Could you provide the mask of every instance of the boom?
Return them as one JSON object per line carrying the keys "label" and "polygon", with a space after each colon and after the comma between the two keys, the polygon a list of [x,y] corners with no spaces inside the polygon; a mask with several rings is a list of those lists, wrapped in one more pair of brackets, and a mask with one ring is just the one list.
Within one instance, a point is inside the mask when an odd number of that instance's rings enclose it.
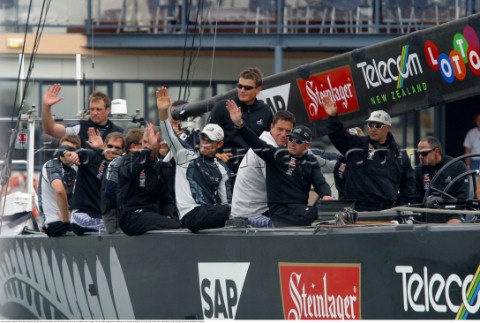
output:
{"label": "boom", "polygon": [[[361,124],[373,110],[383,109],[393,116],[477,95],[480,91],[480,47],[479,43],[480,21],[480,13],[468,17],[419,31],[390,40],[325,59],[274,75],[265,78],[263,89],[258,98],[268,103],[273,112],[282,109],[288,109],[295,114],[299,123],[311,125],[318,135],[324,134],[324,120],[326,115],[319,101],[320,95],[325,94],[331,95],[337,103],[342,121],[348,127]],[[235,89],[223,94],[198,102],[184,105],[175,111],[174,117],[180,119],[193,115],[199,115],[209,111],[217,101],[232,98],[237,94]]]}

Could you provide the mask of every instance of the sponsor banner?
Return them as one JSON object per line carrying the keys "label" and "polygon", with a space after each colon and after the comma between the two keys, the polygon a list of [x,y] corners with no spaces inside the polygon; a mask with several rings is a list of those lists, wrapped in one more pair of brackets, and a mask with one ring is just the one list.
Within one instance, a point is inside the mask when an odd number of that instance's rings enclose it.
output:
{"label": "sponsor banner", "polygon": [[280,263],[279,267],[282,298],[285,319],[304,320],[336,319],[345,320],[356,320],[361,319],[361,311],[360,264],[294,264]]}
{"label": "sponsor banner", "polygon": [[462,31],[458,30],[452,37],[453,49],[443,45],[442,48],[446,52],[441,52],[438,47],[436,42],[428,39],[424,44],[424,53],[428,64],[431,69],[439,72],[445,82],[451,84],[456,80],[461,81],[465,79],[468,70],[476,76],[480,76],[480,51],[478,34],[472,26],[466,25]]}
{"label": "sponsor banner", "polygon": [[198,263],[199,280],[203,315],[204,319],[235,319],[239,300],[242,293],[245,280],[249,267],[250,263]]}
{"label": "sponsor banner", "polygon": [[280,110],[288,110],[288,103],[290,92],[290,83],[269,88],[261,91],[257,98],[258,99],[263,101],[268,104],[273,114]]}
{"label": "sponsor banner", "polygon": [[392,106],[397,106],[407,104],[407,102],[417,102],[424,99],[427,93],[429,81],[425,77],[421,53],[419,54],[415,47],[407,44],[400,44],[397,46],[393,46],[392,49],[380,54],[368,56],[368,58],[356,62],[355,67],[355,72],[360,75],[360,79],[356,84],[362,88],[362,99],[364,106],[368,106],[372,110],[383,109],[392,114]]}
{"label": "sponsor banner", "polygon": [[305,108],[311,121],[326,118],[327,115],[321,103],[321,96],[330,96],[337,103],[339,116],[350,112],[357,111],[359,107],[355,90],[349,66],[346,66],[341,68],[318,74],[311,76],[306,80],[300,79],[296,81],[299,87]]}
{"label": "sponsor banner", "polygon": [[477,268],[476,272],[462,277],[455,273],[444,275],[433,271],[426,266],[420,269],[409,265],[400,265],[395,267],[395,273],[399,274],[402,282],[402,290],[403,308],[405,312],[428,313],[428,312],[449,313],[457,320],[462,319],[467,319],[469,315],[478,313],[480,306],[480,299],[478,296],[480,277],[480,264]]}

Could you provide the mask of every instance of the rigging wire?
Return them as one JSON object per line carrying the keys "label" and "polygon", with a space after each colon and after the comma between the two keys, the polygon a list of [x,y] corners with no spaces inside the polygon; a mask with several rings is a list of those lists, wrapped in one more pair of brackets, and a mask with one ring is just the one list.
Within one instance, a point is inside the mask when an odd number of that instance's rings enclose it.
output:
{"label": "rigging wire", "polygon": [[[200,53],[204,30],[203,21],[207,21],[210,10],[209,9],[204,16],[205,0],[199,0],[196,12],[196,16],[193,27],[193,35],[190,47],[190,53],[187,70],[185,79],[182,77],[184,76],[186,51],[187,46],[185,40],[182,64],[181,81],[179,95],[179,99],[181,99],[182,85],[184,80],[186,85],[185,86],[183,94],[183,100],[188,101],[193,81],[193,77],[195,69],[195,63],[198,58]],[[200,35],[199,44],[197,45],[197,49],[198,50],[194,51],[195,42],[197,31]],[[189,12],[191,11],[189,8]]]}
{"label": "rigging wire", "polygon": [[186,13],[186,27],[184,44],[183,48],[182,61],[181,73],[180,78],[180,84],[179,89],[178,100],[182,99],[181,98],[182,87],[183,81],[183,77],[185,65],[186,52],[187,46],[188,34],[190,23],[190,18],[189,20],[192,4],[192,0],[188,1],[188,0],[186,2],[187,7],[185,11]]}
{"label": "rigging wire", "polygon": [[187,101],[188,97],[187,96],[188,87],[190,76],[190,69],[192,62],[192,58],[193,50],[197,33],[198,29],[198,25],[200,10],[200,8],[203,8],[203,0],[199,0],[197,5],[195,18],[193,27],[193,34],[190,47],[190,52],[188,65],[186,73],[185,83],[186,83],[184,91],[182,100]]}
{"label": "rigging wire", "polygon": [[[91,44],[92,52],[92,59],[91,63],[92,71],[92,75],[91,80],[92,90],[95,89],[95,39],[95,29],[93,23],[94,18],[93,20],[92,18],[90,22],[91,23],[92,45]],[[85,72],[83,73],[84,83],[84,95],[83,99],[84,105],[84,115],[88,112],[86,107],[86,103],[85,96],[86,95],[85,90],[86,85],[85,82]]]}
{"label": "rigging wire", "polygon": [[[185,90],[184,95],[184,101],[188,101],[190,94],[191,88],[193,84],[193,77],[195,70],[196,65],[194,64],[197,60],[199,56],[200,51],[202,44],[203,36],[205,29],[202,22],[207,21],[209,10],[205,16],[203,14],[204,10],[205,0],[199,0],[199,7],[197,10],[197,14],[196,25],[199,31],[200,37],[195,56],[193,55],[194,53],[193,46],[194,48],[194,40],[192,40],[192,45],[191,47],[189,63],[187,71],[187,77],[186,81],[188,85]],[[200,15],[200,25],[198,22],[198,18]],[[192,72],[189,71],[192,67]]]}
{"label": "rigging wire", "polygon": [[[214,34],[213,43],[212,54],[210,72],[209,83],[209,87],[211,91],[211,95],[210,96],[212,97],[214,93],[212,85],[213,72],[215,59],[216,42],[218,26],[218,13],[220,4],[220,0],[217,0],[216,12],[215,17],[215,23]],[[207,111],[208,113],[208,109],[207,107]]]}
{"label": "rigging wire", "polygon": [[[20,82],[21,75],[20,75],[22,66],[20,64],[19,66],[15,96],[11,116],[13,122],[16,115],[17,119],[14,129],[13,139],[16,139],[16,133],[20,124],[21,114],[23,105],[30,82],[32,72],[34,67],[34,63],[39,46],[41,37],[46,21],[47,12],[50,6],[51,0],[44,0],[42,6],[36,34],[33,45],[32,53],[30,57],[29,65],[25,81],[25,85],[21,94],[21,100],[18,106],[18,111],[17,108],[17,101],[19,96]],[[33,0],[31,0],[28,11],[27,19],[24,36],[24,42],[21,55],[24,57],[25,51],[26,41],[32,4]],[[14,140],[10,144],[6,155],[10,157],[4,164],[11,164],[11,154],[14,148]],[[2,180],[4,175],[2,172]]]}
{"label": "rigging wire", "polygon": [[[11,168],[13,152],[15,148],[15,142],[20,125],[22,110],[27,91],[30,83],[31,75],[39,46],[41,37],[46,21],[47,14],[50,6],[51,0],[44,0],[42,5],[36,33],[30,58],[28,70],[25,79],[25,84],[22,91],[20,103],[17,105],[20,89],[20,83],[22,68],[22,64],[19,64],[19,68],[14,102],[12,108],[11,120],[14,121],[14,117],[17,116],[16,123],[10,134],[10,140],[0,176],[0,185],[1,205],[0,232],[3,224],[3,216],[5,208],[6,195],[5,185],[8,184],[11,174]],[[28,30],[33,0],[30,0],[25,28],[24,38],[21,57],[24,58]]]}

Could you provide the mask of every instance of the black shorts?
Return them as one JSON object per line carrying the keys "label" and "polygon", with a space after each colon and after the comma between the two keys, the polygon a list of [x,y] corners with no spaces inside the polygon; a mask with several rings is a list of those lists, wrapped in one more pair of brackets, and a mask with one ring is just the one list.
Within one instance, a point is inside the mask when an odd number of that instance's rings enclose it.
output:
{"label": "black shorts", "polygon": [[64,235],[68,232],[66,231],[71,231],[71,227],[70,223],[66,223],[59,221],[55,221],[44,225],[44,230],[46,234],[50,237],[56,237]]}
{"label": "black shorts", "polygon": [[318,217],[318,208],[304,204],[269,204],[270,217],[275,227],[296,226],[310,226]]}
{"label": "black shorts", "polygon": [[230,211],[231,207],[227,204],[223,204],[221,205],[205,205],[199,206],[195,208],[191,211],[184,215],[181,221],[190,231],[195,232],[204,229],[217,228],[224,227],[226,221],[230,215]]}

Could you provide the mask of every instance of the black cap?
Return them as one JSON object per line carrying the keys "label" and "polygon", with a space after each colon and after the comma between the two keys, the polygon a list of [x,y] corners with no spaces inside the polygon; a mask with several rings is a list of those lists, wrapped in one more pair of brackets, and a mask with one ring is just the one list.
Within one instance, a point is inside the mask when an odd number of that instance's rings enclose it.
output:
{"label": "black cap", "polygon": [[312,140],[312,132],[308,127],[301,125],[297,126],[295,126],[291,131],[289,135],[290,136],[296,139],[302,140],[304,141],[311,142]]}

